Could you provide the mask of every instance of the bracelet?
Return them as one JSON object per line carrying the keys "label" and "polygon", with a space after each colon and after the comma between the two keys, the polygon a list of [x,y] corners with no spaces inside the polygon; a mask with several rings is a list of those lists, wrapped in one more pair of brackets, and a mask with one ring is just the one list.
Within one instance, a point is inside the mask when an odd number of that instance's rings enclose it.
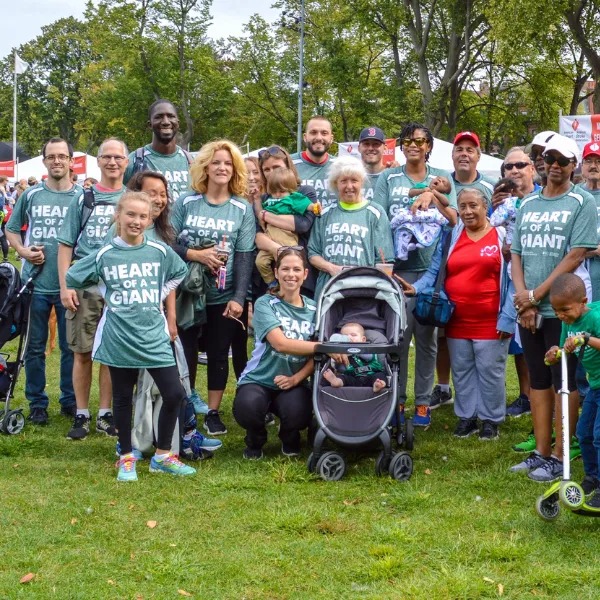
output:
{"label": "bracelet", "polygon": [[540,303],[540,301],[535,299],[534,290],[528,290],[528,298],[530,303],[534,306],[538,306]]}

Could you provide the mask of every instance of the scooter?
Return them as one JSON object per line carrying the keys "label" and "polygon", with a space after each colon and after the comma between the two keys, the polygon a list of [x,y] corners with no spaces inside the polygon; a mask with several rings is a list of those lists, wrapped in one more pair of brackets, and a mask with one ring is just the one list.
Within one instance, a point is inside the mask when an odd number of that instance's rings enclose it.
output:
{"label": "scooter", "polygon": [[[545,493],[536,499],[536,512],[543,520],[552,521],[559,517],[561,503],[570,511],[579,515],[595,517],[600,517],[600,510],[585,504],[585,492],[579,484],[570,480],[570,457],[569,398],[567,360],[567,353],[561,348],[558,352],[561,362],[561,388],[560,392],[562,412],[563,474],[562,480],[552,484]],[[585,342],[582,337],[580,345]]]}

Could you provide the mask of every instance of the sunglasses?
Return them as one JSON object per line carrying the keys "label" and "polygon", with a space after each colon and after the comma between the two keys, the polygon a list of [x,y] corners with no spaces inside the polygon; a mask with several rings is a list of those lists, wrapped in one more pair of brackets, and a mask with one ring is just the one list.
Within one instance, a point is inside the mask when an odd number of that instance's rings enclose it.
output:
{"label": "sunglasses", "polygon": [[520,161],[521,162],[509,163],[505,163],[504,165],[504,169],[508,171],[513,169],[514,168],[518,169],[520,170],[525,168],[526,167],[531,165],[532,164],[528,162],[524,162]]}
{"label": "sunglasses", "polygon": [[300,252],[300,253],[304,252],[304,248],[301,246],[298,245],[294,246],[282,246],[277,249],[277,256],[279,257],[283,252],[290,251]]}
{"label": "sunglasses", "polygon": [[278,146],[274,145],[270,147],[262,150],[258,154],[259,161],[263,161],[270,157],[275,156],[280,157],[285,152]]}
{"label": "sunglasses", "polygon": [[429,141],[427,139],[422,137],[417,137],[419,138],[404,138],[400,140],[401,145],[408,148],[412,144],[414,143],[417,147],[421,147],[426,143]]}
{"label": "sunglasses", "polygon": [[552,165],[556,162],[561,167],[565,167],[571,163],[573,159],[562,156],[557,157],[547,154],[543,158],[546,165]]}

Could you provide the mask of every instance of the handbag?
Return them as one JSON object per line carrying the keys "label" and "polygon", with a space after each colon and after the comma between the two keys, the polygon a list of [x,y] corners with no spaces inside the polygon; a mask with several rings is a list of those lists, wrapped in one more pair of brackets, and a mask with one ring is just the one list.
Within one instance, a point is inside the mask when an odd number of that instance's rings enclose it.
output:
{"label": "handbag", "polygon": [[413,314],[418,322],[422,325],[437,327],[445,327],[449,321],[456,305],[449,299],[446,293],[443,289],[443,283],[445,279],[447,261],[452,237],[451,233],[448,233],[444,242],[441,264],[436,279],[435,286],[426,288],[416,294],[416,302],[413,310]]}

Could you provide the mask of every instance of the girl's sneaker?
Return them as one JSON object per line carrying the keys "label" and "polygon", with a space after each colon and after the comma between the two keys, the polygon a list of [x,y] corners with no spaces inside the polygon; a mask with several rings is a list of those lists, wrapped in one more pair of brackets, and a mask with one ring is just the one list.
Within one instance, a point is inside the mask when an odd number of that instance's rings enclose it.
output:
{"label": "girl's sneaker", "polygon": [[168,453],[162,460],[157,459],[156,453],[151,459],[149,468],[150,472],[163,472],[178,476],[184,476],[193,475],[196,473],[196,469],[184,464],[179,460],[178,456],[172,453]]}
{"label": "girl's sneaker", "polygon": [[132,452],[121,457],[117,462],[118,470],[117,481],[137,481],[138,479],[136,471],[136,462],[137,460]]}

